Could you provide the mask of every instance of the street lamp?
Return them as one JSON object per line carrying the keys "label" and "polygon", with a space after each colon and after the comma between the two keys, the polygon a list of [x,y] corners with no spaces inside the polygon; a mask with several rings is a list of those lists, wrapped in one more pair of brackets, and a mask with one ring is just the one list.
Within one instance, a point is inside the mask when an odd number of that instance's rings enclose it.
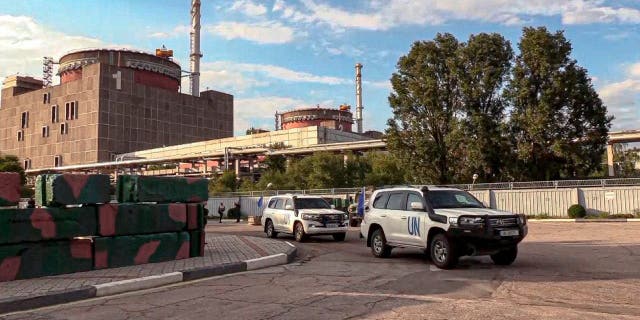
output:
{"label": "street lamp", "polygon": [[473,174],[472,178],[473,180],[472,185],[472,189],[474,184],[475,186],[475,183],[479,176],[478,174]]}

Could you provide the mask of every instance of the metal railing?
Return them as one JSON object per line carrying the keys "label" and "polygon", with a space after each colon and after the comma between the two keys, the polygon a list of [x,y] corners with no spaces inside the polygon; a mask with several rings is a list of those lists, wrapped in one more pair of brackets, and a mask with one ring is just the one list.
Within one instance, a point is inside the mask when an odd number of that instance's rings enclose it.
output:
{"label": "metal railing", "polygon": [[[521,182],[509,182],[487,183],[464,184],[438,185],[444,187],[451,187],[466,190],[508,190],[531,189],[547,189],[570,188],[599,187],[640,186],[640,178],[615,178],[611,179],[568,180],[541,181]],[[354,194],[360,191],[360,187],[354,188],[337,188],[317,189],[295,190],[276,190],[254,191],[215,193],[210,195],[214,197],[229,197],[250,196],[254,197],[278,195],[292,193],[298,194],[321,195],[335,195]]]}

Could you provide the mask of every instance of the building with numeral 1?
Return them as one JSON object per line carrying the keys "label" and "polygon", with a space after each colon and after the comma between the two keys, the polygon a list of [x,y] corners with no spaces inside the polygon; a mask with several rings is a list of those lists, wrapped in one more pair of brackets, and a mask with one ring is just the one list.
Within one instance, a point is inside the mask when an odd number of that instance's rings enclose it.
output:
{"label": "building with numeral 1", "polygon": [[109,161],[114,161],[115,155],[141,150],[233,136],[233,96],[225,93],[209,90],[200,93],[200,97],[179,92],[182,72],[180,66],[169,58],[131,50],[91,49],[68,53],[60,58],[58,71],[60,85],[44,87],[42,80],[21,76],[8,76],[3,83],[0,104],[0,153],[16,155],[22,160],[26,169],[44,168]]}

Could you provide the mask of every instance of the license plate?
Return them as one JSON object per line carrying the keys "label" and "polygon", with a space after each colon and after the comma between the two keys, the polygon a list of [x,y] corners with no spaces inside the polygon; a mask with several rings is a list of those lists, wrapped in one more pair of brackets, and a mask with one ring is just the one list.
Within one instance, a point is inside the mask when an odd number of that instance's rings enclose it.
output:
{"label": "license plate", "polygon": [[326,224],[326,228],[337,228],[338,226],[338,224]]}
{"label": "license plate", "polygon": [[500,231],[500,236],[518,236],[519,234],[519,230],[503,230],[505,231]]}

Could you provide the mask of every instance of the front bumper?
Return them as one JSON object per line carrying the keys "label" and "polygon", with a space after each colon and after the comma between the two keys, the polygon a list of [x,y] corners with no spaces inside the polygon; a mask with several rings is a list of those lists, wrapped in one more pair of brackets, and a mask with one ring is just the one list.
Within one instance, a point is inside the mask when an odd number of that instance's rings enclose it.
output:
{"label": "front bumper", "polygon": [[337,233],[346,233],[348,230],[348,221],[342,221],[344,222],[338,223],[338,227],[328,227],[322,223],[316,222],[304,222],[304,228],[306,233],[310,235],[336,234]]}
{"label": "front bumper", "polygon": [[[446,234],[449,238],[454,240],[460,246],[461,254],[472,255],[481,255],[492,254],[506,248],[515,246],[525,238],[528,233],[528,226],[520,224],[511,226],[492,226],[487,223],[475,227],[463,226],[451,226]],[[501,235],[501,231],[512,231],[518,229],[518,235],[508,235],[510,236]]]}

